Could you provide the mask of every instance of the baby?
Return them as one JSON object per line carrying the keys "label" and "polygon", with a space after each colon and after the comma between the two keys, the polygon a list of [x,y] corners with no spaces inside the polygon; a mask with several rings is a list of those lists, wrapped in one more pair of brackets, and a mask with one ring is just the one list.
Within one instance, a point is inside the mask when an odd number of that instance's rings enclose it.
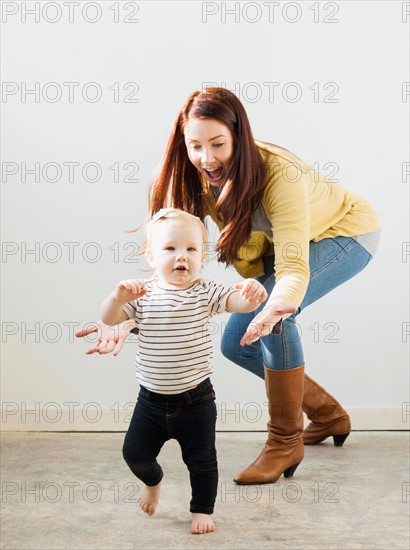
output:
{"label": "baby", "polygon": [[[158,503],[163,471],[157,460],[161,448],[166,441],[174,437],[180,445],[183,459],[189,470],[192,494],[190,509],[192,516],[191,532],[197,534],[209,533],[215,529],[212,517],[217,491],[218,474],[215,444],[215,429],[216,417],[215,394],[209,377],[211,373],[212,342],[207,327],[208,321],[214,315],[226,312],[253,312],[268,297],[264,287],[254,279],[248,279],[231,287],[200,278],[199,274],[205,257],[206,229],[199,218],[177,209],[169,208],[158,211],[147,227],[146,259],[155,270],[155,277],[149,280],[135,279],[121,281],[102,304],[101,320],[108,325],[121,325],[126,321],[134,327],[138,334],[139,342],[136,358],[136,374],[141,389],[124,442],[123,455],[130,469],[144,484],[139,500],[140,508],[149,515],[154,515]],[[89,351],[107,352],[103,344]]]}

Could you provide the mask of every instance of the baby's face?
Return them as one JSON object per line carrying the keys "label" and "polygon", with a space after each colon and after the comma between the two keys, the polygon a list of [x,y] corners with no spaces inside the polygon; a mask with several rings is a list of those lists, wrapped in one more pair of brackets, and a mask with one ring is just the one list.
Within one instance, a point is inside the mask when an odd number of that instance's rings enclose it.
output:
{"label": "baby's face", "polygon": [[200,227],[196,224],[189,225],[181,223],[180,221],[165,220],[157,223],[151,234],[151,241],[148,247],[147,253],[147,257],[152,267],[155,267],[160,283],[169,288],[185,288],[189,287],[193,280],[198,277],[204,257],[204,246],[202,234]]}

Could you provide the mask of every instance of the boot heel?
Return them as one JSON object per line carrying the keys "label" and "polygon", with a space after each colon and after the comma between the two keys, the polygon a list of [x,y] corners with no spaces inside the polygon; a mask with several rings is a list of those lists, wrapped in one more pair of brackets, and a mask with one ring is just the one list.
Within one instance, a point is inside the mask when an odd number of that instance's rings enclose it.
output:
{"label": "boot heel", "polygon": [[298,463],[288,468],[284,471],[284,477],[287,478],[292,477],[293,475],[300,463]]}
{"label": "boot heel", "polygon": [[335,446],[341,447],[346,439],[350,433],[349,431],[348,433],[339,435],[334,435],[333,437]]}

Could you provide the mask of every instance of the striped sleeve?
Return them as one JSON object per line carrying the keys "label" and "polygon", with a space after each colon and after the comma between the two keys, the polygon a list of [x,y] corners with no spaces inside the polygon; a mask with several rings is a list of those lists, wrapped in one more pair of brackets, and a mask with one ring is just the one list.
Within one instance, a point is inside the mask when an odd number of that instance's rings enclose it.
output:
{"label": "striped sleeve", "polygon": [[213,281],[206,281],[207,288],[208,304],[209,312],[210,316],[227,312],[227,308],[226,303],[229,296],[233,293],[239,291],[231,287],[216,283]]}
{"label": "striped sleeve", "polygon": [[135,319],[136,317],[137,306],[137,302],[138,301],[134,300],[127,303],[123,306],[123,311],[125,312],[129,319]]}

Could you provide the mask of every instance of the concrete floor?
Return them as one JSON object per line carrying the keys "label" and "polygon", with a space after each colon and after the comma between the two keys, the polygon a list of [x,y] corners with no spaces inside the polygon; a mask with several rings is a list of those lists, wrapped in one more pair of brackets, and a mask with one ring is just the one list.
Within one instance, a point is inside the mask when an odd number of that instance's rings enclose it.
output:
{"label": "concrete floor", "polygon": [[47,433],[7,432],[2,434],[2,502],[1,549],[31,549],[197,549],[406,549],[410,548],[409,525],[410,481],[409,464],[409,432],[353,432],[342,449],[334,447],[330,441],[305,449],[305,458],[293,477],[287,480],[282,477],[275,484],[256,486],[236,486],[232,481],[233,475],[251,461],[264,442],[265,433],[218,433],[217,442],[220,477],[215,514],[216,531],[206,535],[191,535],[189,507],[190,492],[188,476],[175,440],[168,442],[161,451],[160,459],[165,475],[160,502],[155,516],[149,517],[142,513],[135,501],[142,485],[128,469],[121,456],[123,433]]}

